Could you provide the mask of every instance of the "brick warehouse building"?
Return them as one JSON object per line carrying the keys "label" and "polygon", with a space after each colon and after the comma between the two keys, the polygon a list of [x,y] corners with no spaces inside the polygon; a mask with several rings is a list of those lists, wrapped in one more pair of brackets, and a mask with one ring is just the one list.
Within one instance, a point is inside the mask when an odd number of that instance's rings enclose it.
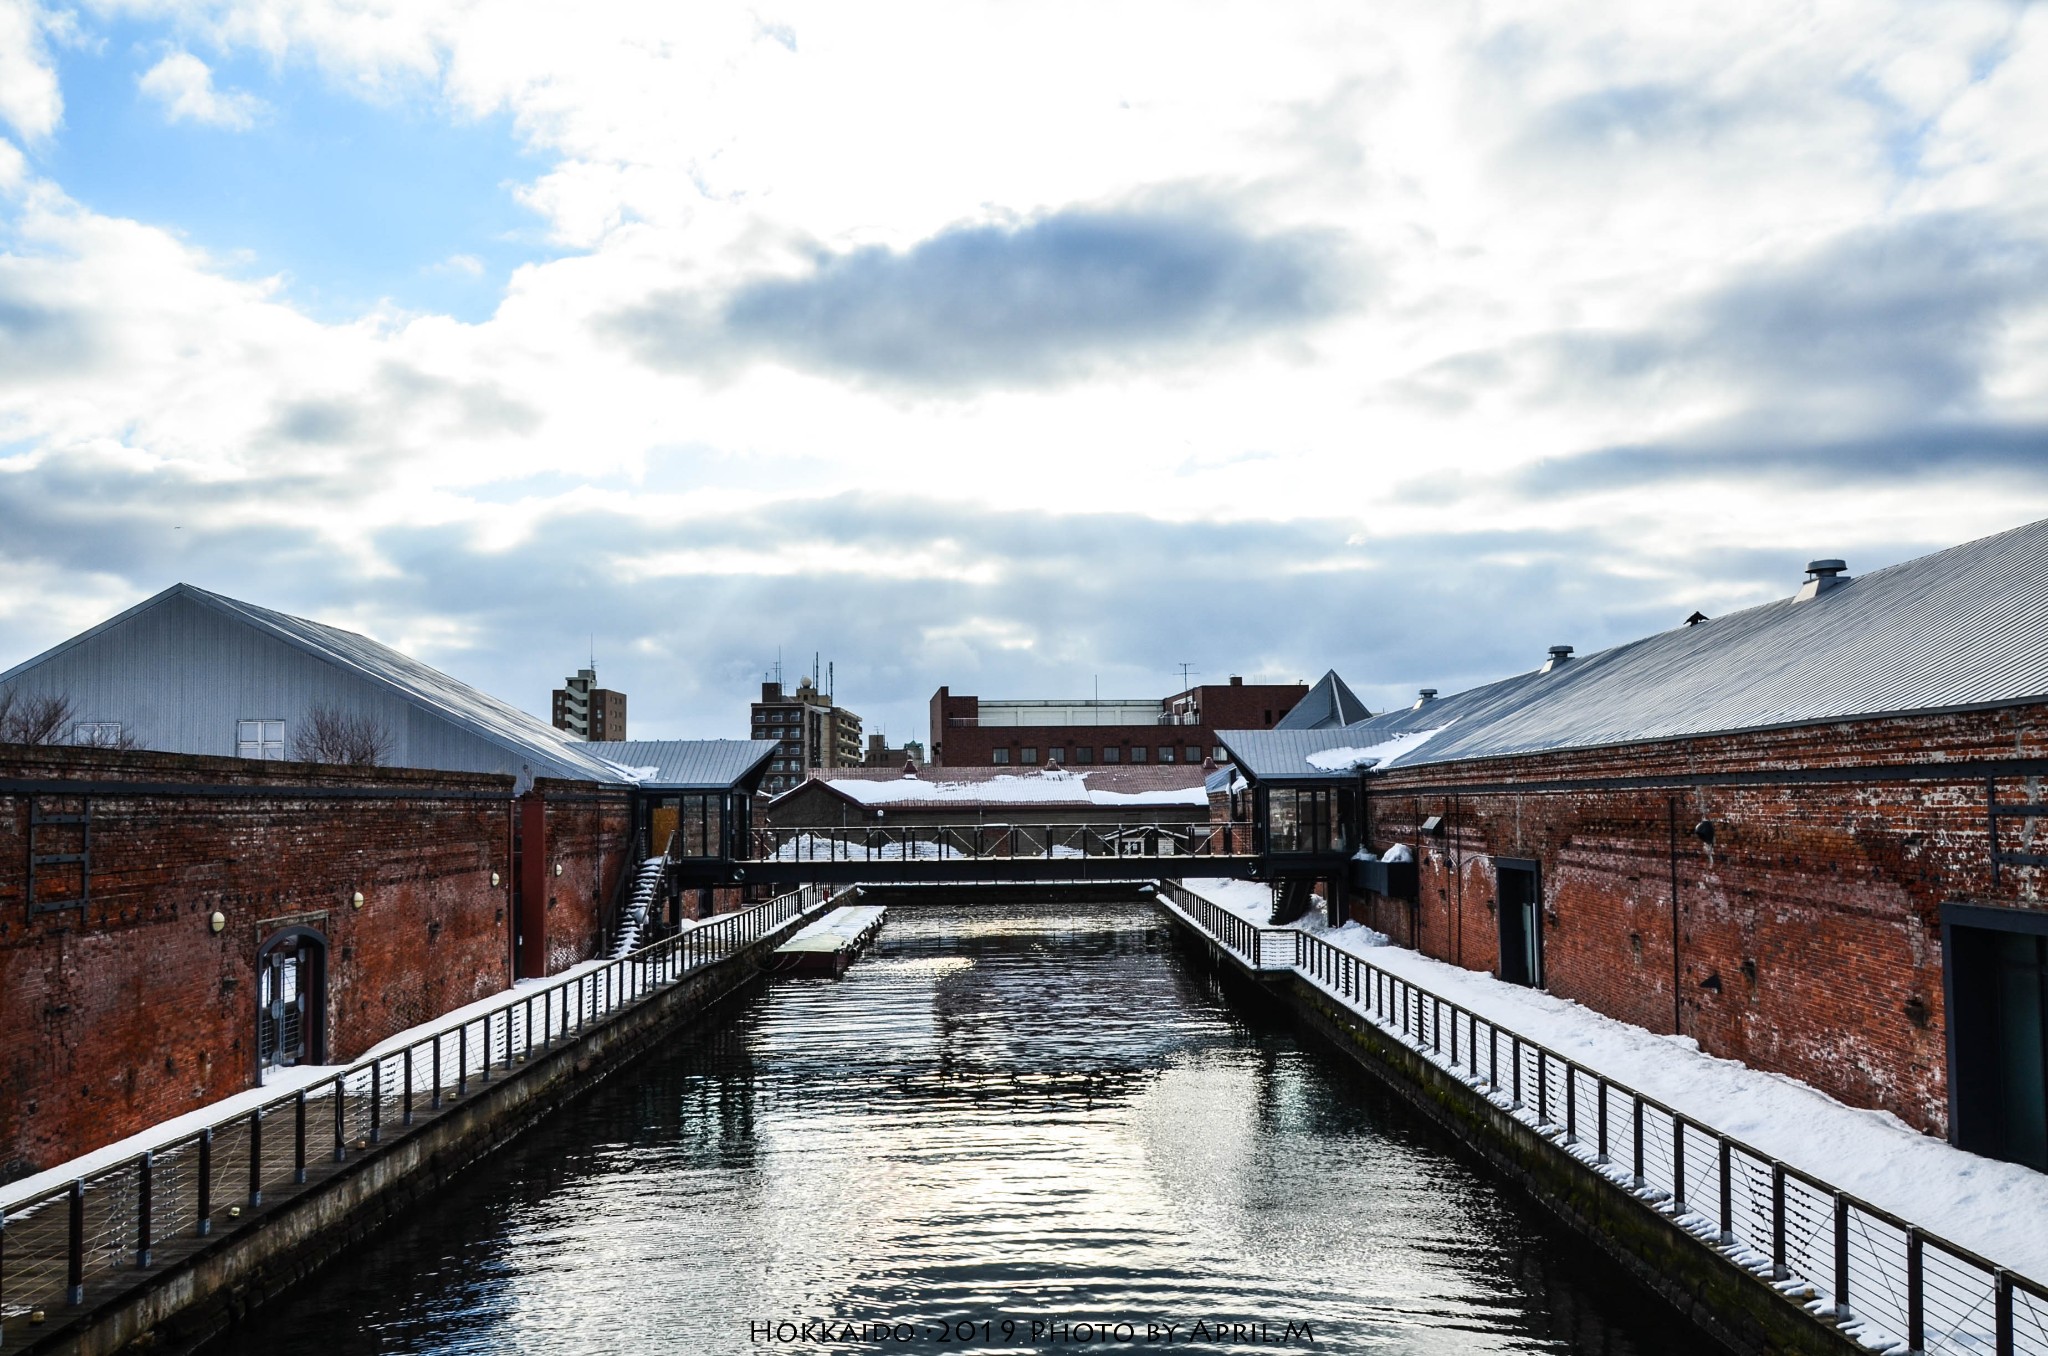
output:
{"label": "brick warehouse building", "polygon": [[[21,1176],[259,1083],[263,1044],[285,1034],[264,1012],[262,971],[290,952],[301,1063],[345,1062],[398,1031],[507,987],[515,974],[512,914],[531,903],[528,970],[552,973],[598,953],[601,911],[626,866],[631,787],[543,780],[516,799],[511,776],[316,765],[88,748],[0,746],[0,1080],[0,1181]],[[83,856],[41,867],[30,884],[30,860]]]}
{"label": "brick warehouse building", "polygon": [[1227,684],[1199,685],[1163,699],[1109,700],[985,700],[939,688],[930,701],[931,764],[946,767],[1001,766],[1026,767],[1057,762],[1070,768],[1115,763],[1201,762],[1222,755],[1214,731],[1227,728],[1269,728],[1281,721],[1310,692],[1306,684],[1248,684],[1233,676]]}
{"label": "brick warehouse building", "polygon": [[[774,743],[746,741],[643,741],[596,746],[557,733],[526,713],[361,635],[179,585],[0,675],[0,698],[63,699],[77,720],[73,747],[0,746],[0,1158],[0,1181],[32,1171],[258,1083],[265,1068],[349,1059],[395,1033],[528,977],[552,974],[600,954],[621,929],[629,871],[654,843],[683,855],[721,855],[747,835],[748,811]],[[377,730],[384,748],[366,765],[297,760],[318,711]],[[731,890],[665,898],[656,928],[739,900]],[[100,747],[108,729],[146,749]]]}
{"label": "brick warehouse building", "polygon": [[1352,864],[1350,916],[1434,957],[1550,991],[1626,1021],[1695,1039],[1704,1051],[1799,1078],[1853,1105],[1883,1109],[1967,1149],[2048,1169],[2048,904],[2043,904],[2042,777],[2048,773],[2048,523],[2039,523],[1852,579],[1837,562],[1817,561],[1798,596],[1579,658],[1557,651],[1540,670],[1338,729],[1302,734],[1225,731],[1269,833],[1312,821],[1314,806],[1352,805],[1363,846],[1379,855],[1404,844],[1417,861],[1412,877],[1370,861]]}

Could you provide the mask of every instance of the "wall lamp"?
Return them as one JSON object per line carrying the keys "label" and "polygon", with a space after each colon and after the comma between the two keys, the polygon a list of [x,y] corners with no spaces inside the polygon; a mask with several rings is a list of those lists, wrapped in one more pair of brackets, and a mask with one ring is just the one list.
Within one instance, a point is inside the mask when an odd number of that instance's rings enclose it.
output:
{"label": "wall lamp", "polygon": [[1444,837],[1445,831],[1442,815],[1432,815],[1423,820],[1420,826],[1420,832],[1424,835],[1435,838]]}
{"label": "wall lamp", "polygon": [[365,898],[360,890],[353,892],[351,903],[353,908],[359,910],[364,906]]}
{"label": "wall lamp", "polygon": [[493,888],[500,886],[500,877],[498,872],[493,871],[490,876],[490,883]]}
{"label": "wall lamp", "polygon": [[219,934],[224,930],[227,922],[225,914],[220,911],[214,911],[210,918],[210,929],[212,933]]}

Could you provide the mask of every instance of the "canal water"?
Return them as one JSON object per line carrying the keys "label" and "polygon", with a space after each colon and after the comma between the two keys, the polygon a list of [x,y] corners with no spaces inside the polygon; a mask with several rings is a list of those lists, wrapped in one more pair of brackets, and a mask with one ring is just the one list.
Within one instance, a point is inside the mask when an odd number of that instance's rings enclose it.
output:
{"label": "canal water", "polygon": [[1353,1065],[1302,1038],[1255,994],[1212,973],[1147,903],[894,907],[872,951],[841,980],[776,980],[711,1027],[628,1069],[473,1170],[414,1217],[326,1268],[214,1345],[229,1352],[1088,1351],[1092,1350],[1683,1353],[1705,1350],[1577,1244],[1551,1229]]}

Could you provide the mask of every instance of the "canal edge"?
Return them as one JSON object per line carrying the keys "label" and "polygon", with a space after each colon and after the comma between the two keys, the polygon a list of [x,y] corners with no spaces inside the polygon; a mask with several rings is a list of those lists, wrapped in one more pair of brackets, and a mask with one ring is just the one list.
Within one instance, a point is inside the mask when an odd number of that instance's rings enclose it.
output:
{"label": "canal edge", "polygon": [[348,1249],[427,1201],[460,1173],[656,1048],[680,1028],[698,1023],[765,980],[764,958],[794,931],[844,899],[844,890],[796,915],[742,950],[659,991],[470,1094],[469,1098],[385,1145],[363,1152],[304,1189],[262,1208],[258,1217],[72,1318],[66,1325],[7,1352],[26,1356],[109,1356],[118,1352],[184,1353],[196,1350]]}
{"label": "canal edge", "polygon": [[1296,971],[1257,971],[1161,899],[1157,911],[1213,966],[1255,987],[1304,1028],[1350,1060],[1497,1172],[1530,1202],[1591,1245],[1695,1330],[1740,1356],[1792,1353],[1814,1356],[1870,1356],[1868,1349],[1667,1217],[1645,1210],[1640,1200],[1471,1087],[1323,993]]}

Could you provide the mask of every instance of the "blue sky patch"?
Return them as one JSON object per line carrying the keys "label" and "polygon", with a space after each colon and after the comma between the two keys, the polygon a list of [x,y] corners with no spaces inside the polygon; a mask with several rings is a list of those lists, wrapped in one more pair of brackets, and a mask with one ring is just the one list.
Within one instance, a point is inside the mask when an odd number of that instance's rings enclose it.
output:
{"label": "blue sky patch", "polygon": [[173,229],[247,277],[287,273],[287,299],[308,314],[327,321],[351,319],[386,298],[403,307],[479,322],[493,313],[515,266],[553,256],[540,218],[517,202],[513,189],[544,172],[542,157],[523,151],[508,117],[456,121],[438,100],[370,103],[305,70],[200,49],[192,53],[213,68],[216,88],[252,93],[265,104],[251,127],[239,130],[170,119],[162,103],[139,90],[138,79],[176,46],[154,27],[116,22],[90,48],[74,47],[59,56],[65,120],[48,144],[30,151],[39,169],[91,210]]}

